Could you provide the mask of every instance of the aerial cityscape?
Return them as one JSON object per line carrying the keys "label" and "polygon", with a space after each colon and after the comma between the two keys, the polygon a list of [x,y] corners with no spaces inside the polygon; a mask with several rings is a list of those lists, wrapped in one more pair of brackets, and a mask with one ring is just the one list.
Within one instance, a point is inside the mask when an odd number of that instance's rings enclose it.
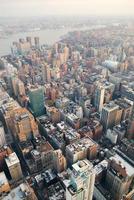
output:
{"label": "aerial cityscape", "polygon": [[39,0],[19,1],[15,0],[11,1],[1,1],[0,14],[0,200],[134,200],[134,13],[134,2],[123,0],[109,0],[109,4],[106,0],[63,0],[47,1]]}

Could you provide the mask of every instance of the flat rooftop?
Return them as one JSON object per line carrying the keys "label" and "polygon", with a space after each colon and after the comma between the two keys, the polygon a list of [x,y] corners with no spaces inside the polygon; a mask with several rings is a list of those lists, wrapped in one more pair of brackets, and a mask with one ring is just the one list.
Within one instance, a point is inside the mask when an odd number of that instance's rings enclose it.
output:
{"label": "flat rooftop", "polygon": [[132,176],[134,176],[134,170],[133,166],[128,163],[127,161],[117,154],[113,155],[115,156],[110,157],[110,160],[113,160],[117,163],[122,164],[120,165],[126,169],[126,171],[127,175],[131,177]]}
{"label": "flat rooftop", "polygon": [[49,200],[65,200],[65,192],[60,182],[58,182],[48,187],[48,194]]}
{"label": "flat rooftop", "polygon": [[7,155],[9,156],[5,158],[6,163],[8,167],[12,167],[11,166],[19,163],[20,162],[15,152],[12,152],[14,153]]}
{"label": "flat rooftop", "polygon": [[71,152],[75,153],[81,151],[85,151],[83,150],[87,149],[92,146],[97,145],[97,143],[90,138],[89,137],[85,137],[81,139],[80,139],[73,143],[68,145],[66,148],[70,150]]}
{"label": "flat rooftop", "polygon": [[25,183],[20,184],[19,186],[12,190],[11,191],[9,194],[2,198],[4,199],[1,200],[21,200],[26,199],[27,196],[30,191],[30,190],[27,184]]}
{"label": "flat rooftop", "polygon": [[111,101],[110,103],[106,104],[105,103],[103,108],[108,111],[113,111],[111,110],[119,109],[119,107],[116,103],[115,105],[115,102]]}

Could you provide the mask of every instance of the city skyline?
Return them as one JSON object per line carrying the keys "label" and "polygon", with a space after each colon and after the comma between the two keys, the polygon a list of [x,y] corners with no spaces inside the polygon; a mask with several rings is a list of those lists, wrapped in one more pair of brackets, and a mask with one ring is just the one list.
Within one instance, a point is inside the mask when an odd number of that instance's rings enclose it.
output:
{"label": "city skyline", "polygon": [[134,200],[134,12],[134,0],[22,0],[0,0],[0,200]]}
{"label": "city skyline", "polygon": [[134,16],[133,10],[134,6],[134,1],[130,0],[117,0],[119,1],[113,0],[108,1],[106,0],[93,0],[95,1],[89,0],[72,0],[74,1],[68,0],[32,0],[26,1],[16,0],[8,1],[10,0],[3,1],[5,0],[1,0],[0,3],[1,3],[0,10],[0,17],[24,17],[35,16],[56,15],[68,15],[66,16],[75,15],[82,15],[113,16]]}

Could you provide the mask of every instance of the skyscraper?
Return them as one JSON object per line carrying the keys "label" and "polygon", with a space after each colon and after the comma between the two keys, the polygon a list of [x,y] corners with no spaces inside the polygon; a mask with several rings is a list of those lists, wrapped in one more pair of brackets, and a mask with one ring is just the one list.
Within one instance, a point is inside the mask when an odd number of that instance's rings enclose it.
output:
{"label": "skyscraper", "polygon": [[35,47],[38,48],[40,47],[39,38],[40,37],[34,37],[34,39]]}
{"label": "skyscraper", "polygon": [[31,37],[27,36],[29,37],[26,37],[26,41],[30,43],[30,46],[32,46],[32,41]]}
{"label": "skyscraper", "polygon": [[95,93],[94,104],[97,110],[100,112],[102,111],[102,109],[104,101],[104,97],[105,91],[104,87],[98,86],[100,87],[96,88]]}
{"label": "skyscraper", "polygon": [[45,83],[46,82],[50,82],[51,81],[51,77],[50,66],[46,63],[45,62],[42,66],[42,74],[43,82]]}
{"label": "skyscraper", "polygon": [[134,139],[134,104],[133,102],[133,107],[131,116],[128,127],[127,134],[127,138],[130,139]]}
{"label": "skyscraper", "polygon": [[86,160],[79,161],[72,166],[72,170],[70,170],[70,174],[71,178],[69,186],[66,189],[66,200],[77,200],[75,199],[84,200],[92,200],[94,187],[95,179],[95,170],[94,172],[93,166],[89,161],[85,159]]}
{"label": "skyscraper", "polygon": [[108,103],[110,104],[105,104],[103,108],[102,107],[101,120],[102,124],[104,128],[104,130],[108,130],[106,129],[111,128],[115,125],[116,125],[116,120],[118,117],[118,116],[117,112],[119,108],[120,107],[113,102]]}
{"label": "skyscraper", "polygon": [[44,92],[43,87],[39,86],[31,86],[29,89],[28,94],[30,101],[30,108],[34,115],[37,116],[43,115],[45,110],[44,105]]}

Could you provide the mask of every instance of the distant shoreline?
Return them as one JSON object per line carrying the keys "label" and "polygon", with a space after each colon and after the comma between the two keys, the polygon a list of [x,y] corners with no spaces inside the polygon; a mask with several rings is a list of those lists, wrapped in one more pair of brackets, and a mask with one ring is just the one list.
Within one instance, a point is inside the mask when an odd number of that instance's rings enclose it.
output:
{"label": "distant shoreline", "polygon": [[41,45],[46,44],[51,45],[60,40],[61,37],[65,35],[69,32],[83,30],[92,30],[90,29],[105,27],[105,25],[96,25],[92,26],[87,26],[80,28],[70,28],[53,29],[49,29],[34,31],[31,32],[29,31],[18,33],[12,34],[6,37],[2,38],[0,38],[0,57],[7,55],[9,55],[11,52],[11,46],[14,41],[18,41],[20,37],[21,38],[25,38],[24,39],[28,36],[32,37],[38,36],[40,39],[40,43]]}

